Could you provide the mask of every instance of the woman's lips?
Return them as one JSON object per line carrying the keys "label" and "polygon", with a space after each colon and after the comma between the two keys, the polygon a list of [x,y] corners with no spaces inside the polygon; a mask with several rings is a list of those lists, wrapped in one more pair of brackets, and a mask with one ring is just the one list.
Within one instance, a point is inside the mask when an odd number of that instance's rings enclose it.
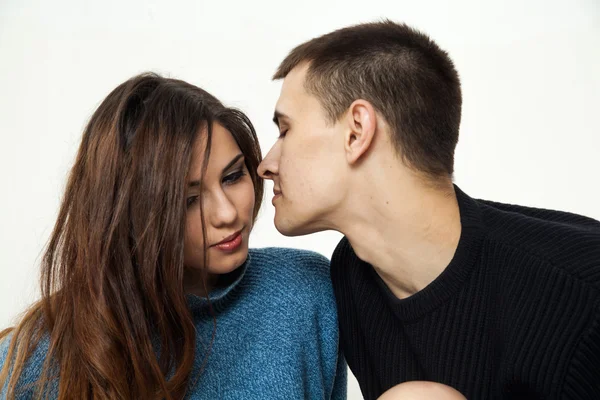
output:
{"label": "woman's lips", "polygon": [[222,251],[228,252],[232,252],[238,249],[242,242],[242,232],[241,230],[226,238],[222,241],[212,246],[215,247]]}

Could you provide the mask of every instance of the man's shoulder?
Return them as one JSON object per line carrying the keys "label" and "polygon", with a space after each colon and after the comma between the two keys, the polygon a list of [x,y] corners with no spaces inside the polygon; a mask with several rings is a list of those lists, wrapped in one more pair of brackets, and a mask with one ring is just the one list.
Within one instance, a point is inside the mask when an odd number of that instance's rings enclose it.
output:
{"label": "man's shoulder", "polygon": [[499,243],[543,260],[577,278],[600,287],[600,222],[584,216],[567,212],[479,200],[481,206],[483,220],[487,230],[489,240],[495,243]]}
{"label": "man's shoulder", "polygon": [[340,264],[355,260],[357,257],[349,241],[345,235],[338,243],[332,255],[331,262],[331,269],[340,265]]}
{"label": "man's shoulder", "polygon": [[553,228],[560,227],[567,230],[574,231],[579,231],[583,230],[588,231],[600,232],[600,221],[594,219],[586,216],[569,212],[543,208],[504,203],[487,200],[476,200],[483,211],[484,217],[490,222],[495,222],[507,224],[514,223],[529,227],[546,227]]}
{"label": "man's shoulder", "polygon": [[359,287],[369,286],[373,281],[374,274],[372,272],[372,266],[359,258],[348,239],[345,235],[339,242],[332,255],[330,272],[331,280],[336,296],[338,303],[343,298],[350,295],[358,290],[360,293]]}

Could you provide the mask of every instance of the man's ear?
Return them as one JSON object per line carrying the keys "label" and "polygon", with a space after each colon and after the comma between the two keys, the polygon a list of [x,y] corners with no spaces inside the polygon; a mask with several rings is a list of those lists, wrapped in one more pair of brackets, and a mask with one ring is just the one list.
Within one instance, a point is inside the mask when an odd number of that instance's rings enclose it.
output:
{"label": "man's ear", "polygon": [[349,108],[346,117],[346,132],[344,138],[344,144],[347,160],[350,165],[354,164],[367,152],[371,145],[377,129],[377,120],[374,107],[366,100],[359,99],[354,101]]}

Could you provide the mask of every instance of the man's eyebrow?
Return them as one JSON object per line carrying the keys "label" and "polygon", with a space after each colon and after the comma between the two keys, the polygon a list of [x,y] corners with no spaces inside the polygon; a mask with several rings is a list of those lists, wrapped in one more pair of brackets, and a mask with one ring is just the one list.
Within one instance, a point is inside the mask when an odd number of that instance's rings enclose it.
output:
{"label": "man's eyebrow", "polygon": [[290,119],[288,116],[281,112],[277,110],[275,110],[273,118],[273,122],[279,127],[279,120],[282,118]]}

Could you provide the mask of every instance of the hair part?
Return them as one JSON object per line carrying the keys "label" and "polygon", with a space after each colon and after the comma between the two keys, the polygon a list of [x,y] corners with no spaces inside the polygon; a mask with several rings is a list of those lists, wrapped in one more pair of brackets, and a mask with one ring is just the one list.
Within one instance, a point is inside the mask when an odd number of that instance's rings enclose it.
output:
{"label": "hair part", "polygon": [[449,56],[426,35],[406,25],[386,20],[380,22],[366,23],[343,28],[308,41],[294,48],[282,62],[272,79],[283,79],[295,68],[308,63],[304,86],[307,92],[317,97],[326,113],[330,123],[336,123],[346,112],[354,100],[361,99],[368,100],[390,126],[390,139],[405,164],[431,178],[434,182],[447,179],[452,176],[454,167],[454,152],[458,139],[462,100],[459,76]]}

